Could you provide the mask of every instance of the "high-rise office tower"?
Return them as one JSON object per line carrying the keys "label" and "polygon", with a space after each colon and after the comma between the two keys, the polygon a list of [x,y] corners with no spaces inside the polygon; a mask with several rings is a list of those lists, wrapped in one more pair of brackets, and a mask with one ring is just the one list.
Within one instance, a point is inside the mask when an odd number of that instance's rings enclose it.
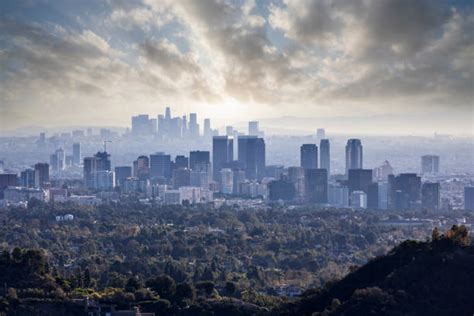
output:
{"label": "high-rise office tower", "polygon": [[181,121],[181,126],[182,130],[181,134],[183,137],[187,137],[189,134],[188,124],[187,120],[187,116],[185,115],[183,115]]}
{"label": "high-rise office tower", "polygon": [[49,182],[49,168],[50,168],[49,164],[45,163],[38,163],[34,165],[35,173],[35,187],[38,188],[44,188]]}
{"label": "high-rise office tower", "polygon": [[422,206],[424,209],[433,210],[438,210],[440,206],[440,184],[438,183],[423,183],[421,191],[421,202]]}
{"label": "high-rise office tower", "polygon": [[204,137],[209,138],[211,137],[212,133],[211,126],[211,122],[209,118],[205,118],[204,121],[204,126],[203,133]]}
{"label": "high-rise office tower", "polygon": [[213,173],[215,182],[220,180],[220,170],[228,163],[232,162],[233,158],[233,140],[227,136],[214,136],[213,139],[212,157]]}
{"label": "high-rise office tower", "polygon": [[388,191],[388,205],[389,209],[402,210],[411,209],[416,208],[419,204],[421,197],[421,178],[413,173],[404,173],[397,176],[389,175],[388,180],[389,187]]}
{"label": "high-rise office tower", "polygon": [[233,136],[234,132],[234,130],[233,126],[226,126],[226,135],[229,136]]}
{"label": "high-rise office tower", "polygon": [[94,173],[96,170],[96,164],[97,162],[95,157],[85,157],[83,160],[83,173],[84,185],[87,187],[93,187],[93,181],[94,183],[93,177]]}
{"label": "high-rise office tower", "polygon": [[165,110],[165,119],[167,120],[171,120],[171,111],[170,107],[166,107]]}
{"label": "high-rise office tower", "polygon": [[330,143],[328,139],[321,139],[320,144],[320,161],[319,161],[321,170],[322,169],[326,169],[328,172],[328,177],[330,174]]}
{"label": "high-rise office tower", "polygon": [[366,209],[368,205],[367,203],[368,200],[367,195],[365,192],[361,191],[353,191],[350,195],[350,206],[354,208],[362,209]]}
{"label": "high-rise office tower", "polygon": [[128,178],[132,177],[132,167],[130,166],[118,166],[114,168],[115,172],[115,185],[118,186],[123,186],[123,182]]}
{"label": "high-rise office tower", "polygon": [[253,136],[259,136],[259,122],[257,121],[251,121],[249,122],[248,123],[248,135]]}
{"label": "high-rise office tower", "polygon": [[188,157],[182,155],[178,155],[175,157],[174,168],[174,169],[185,168],[189,168],[189,161]]}
{"label": "high-rise office tower", "polygon": [[142,115],[132,116],[132,127],[131,131],[133,135],[141,136],[144,135],[151,135],[153,132],[153,127],[148,115],[144,114],[140,114]]}
{"label": "high-rise office tower", "polygon": [[246,180],[245,175],[245,171],[241,169],[234,169],[233,172],[233,194],[241,194],[241,192],[240,188],[241,184],[245,183]]}
{"label": "high-rise office tower", "polygon": [[348,176],[348,180],[349,194],[353,192],[354,191],[363,191],[368,194],[368,189],[369,187],[372,182],[372,170],[370,169],[350,169],[349,172]]}
{"label": "high-rise office tower", "polygon": [[100,152],[99,150],[94,156],[96,160],[96,171],[111,171],[111,166],[110,153],[109,155],[106,151]]}
{"label": "high-rise office tower", "polygon": [[358,139],[350,139],[347,141],[346,150],[346,175],[350,169],[362,169],[363,167],[363,147],[360,140]]}
{"label": "high-rise office tower", "polygon": [[50,154],[50,163],[51,167],[54,172],[59,172],[64,170],[66,166],[66,157],[65,152],[62,148],[58,148],[51,156]]}
{"label": "high-rise office tower", "polygon": [[266,161],[265,152],[265,143],[263,138],[259,138],[256,136],[238,136],[238,161],[245,166],[246,178],[250,180],[261,180],[265,175],[265,159]]}
{"label": "high-rise office tower", "polygon": [[439,156],[433,155],[425,155],[421,157],[421,173],[424,174],[435,174],[439,172]]}
{"label": "high-rise office tower", "polygon": [[144,180],[150,178],[150,167],[149,158],[146,156],[144,156],[143,155],[138,157],[136,161],[134,161],[134,168],[133,172],[135,177],[139,178],[140,180]]}
{"label": "high-rise office tower", "polygon": [[197,114],[195,113],[190,113],[189,124],[189,136],[193,139],[197,139],[199,136],[200,135],[199,130],[199,125],[197,122]]}
{"label": "high-rise office tower", "polygon": [[325,129],[323,128],[318,128],[317,130],[316,137],[318,141],[319,141],[326,138],[325,131]]}
{"label": "high-rise office tower", "polygon": [[173,170],[172,175],[172,182],[174,189],[178,189],[181,187],[189,186],[190,184],[191,171],[187,168],[181,168]]}
{"label": "high-rise office tower", "polygon": [[23,187],[31,188],[35,187],[35,171],[36,170],[30,168],[23,170],[20,174],[20,185]]}
{"label": "high-rise office tower", "polygon": [[309,203],[322,203],[324,204],[328,202],[328,177],[326,169],[305,169],[305,200]]}
{"label": "high-rise office tower", "polygon": [[310,169],[317,169],[318,167],[318,149],[316,145],[314,144],[303,144],[300,148],[300,161],[301,165],[305,170]]}
{"label": "high-rise office tower", "polygon": [[85,157],[83,160],[83,169],[84,183],[86,187],[94,188],[99,189],[109,189],[113,188],[115,180],[114,179],[115,176],[113,171],[111,171],[111,166],[110,155],[106,151],[102,152],[98,151],[93,157]]}
{"label": "high-rise office tower", "polygon": [[210,152],[208,151],[201,151],[197,150],[199,151],[191,151],[190,154],[189,161],[190,169],[192,170],[196,170],[196,168],[200,165],[206,165],[210,164]]}
{"label": "high-rise office tower", "polygon": [[464,190],[464,209],[474,211],[474,187],[465,187]]}
{"label": "high-rise office tower", "polygon": [[393,174],[393,169],[390,164],[386,159],[383,164],[378,167],[377,166],[374,170],[374,176],[378,181],[387,182],[388,180],[388,175]]}
{"label": "high-rise office tower", "polygon": [[371,169],[350,169],[348,176],[348,185],[350,198],[353,191],[361,191],[365,193],[367,197],[367,207],[370,209],[378,209],[378,184],[373,182],[372,181],[373,177]]}
{"label": "high-rise office tower", "polygon": [[227,168],[224,168],[219,171],[220,175],[220,182],[219,180],[220,186],[220,191],[225,194],[232,194],[233,192],[233,173],[231,169]]}
{"label": "high-rise office tower", "polygon": [[78,165],[80,165],[81,159],[81,147],[80,143],[74,143],[72,147],[73,157],[73,164],[77,166]]}
{"label": "high-rise office tower", "polygon": [[0,199],[3,199],[4,197],[4,190],[9,187],[12,186],[17,186],[18,182],[18,179],[17,174],[0,174]]}
{"label": "high-rise office tower", "polygon": [[160,178],[168,180],[171,178],[171,156],[162,152],[159,152],[154,154],[150,155],[150,176],[153,178]]}
{"label": "high-rise office tower", "polygon": [[281,179],[272,181],[268,184],[269,198],[272,201],[276,201],[280,200],[287,201],[293,201],[296,197],[296,193],[294,184],[287,179]]}
{"label": "high-rise office tower", "polygon": [[294,185],[295,189],[296,198],[300,201],[302,201],[304,197],[304,179],[305,174],[304,172],[304,168],[300,167],[289,167],[288,170],[288,180]]}

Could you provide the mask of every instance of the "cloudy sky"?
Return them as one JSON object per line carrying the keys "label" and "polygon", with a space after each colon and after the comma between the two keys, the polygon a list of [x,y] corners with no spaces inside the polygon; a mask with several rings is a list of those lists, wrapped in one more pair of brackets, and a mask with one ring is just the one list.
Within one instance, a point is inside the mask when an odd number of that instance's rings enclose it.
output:
{"label": "cloudy sky", "polygon": [[[315,1],[293,0],[260,1],[176,0],[55,0],[1,0],[0,5],[0,121],[3,130],[29,126],[100,125],[126,126],[130,124],[130,114],[147,113],[154,116],[170,105],[175,113],[195,112],[212,118],[216,125],[256,118],[271,118],[283,116],[307,117],[377,117],[373,129],[376,133],[393,119],[402,122],[405,116],[410,118],[409,130],[415,133],[418,126],[435,131],[459,134],[474,133],[474,7],[472,1],[390,0],[327,0]],[[409,128],[402,123],[394,127],[394,133]]]}

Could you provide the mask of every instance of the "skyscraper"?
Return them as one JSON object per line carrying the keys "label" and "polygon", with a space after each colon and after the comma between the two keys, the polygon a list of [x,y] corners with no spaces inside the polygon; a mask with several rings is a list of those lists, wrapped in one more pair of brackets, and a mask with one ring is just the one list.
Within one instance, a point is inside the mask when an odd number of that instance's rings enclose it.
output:
{"label": "skyscraper", "polygon": [[50,163],[51,167],[54,172],[59,172],[64,170],[66,166],[66,157],[65,152],[62,148],[58,148],[51,156],[50,154]]}
{"label": "skyscraper", "polygon": [[350,139],[347,141],[346,150],[346,175],[350,169],[362,169],[363,167],[363,148],[360,140],[358,139]]}
{"label": "skyscraper", "polygon": [[20,185],[23,187],[31,188],[35,187],[35,171],[36,170],[30,168],[23,170],[20,174]]}
{"label": "skyscraper", "polygon": [[134,163],[134,171],[133,169],[134,176],[142,180],[148,179],[150,176],[150,167],[149,158],[146,156],[141,155],[137,159]]}
{"label": "skyscraper", "polygon": [[316,137],[318,141],[319,141],[326,138],[325,131],[325,129],[323,128],[318,128],[317,130]]}
{"label": "skyscraper", "polygon": [[421,200],[422,206],[424,209],[433,210],[438,210],[440,206],[440,184],[438,183],[423,183],[421,191]]}
{"label": "skyscraper", "polygon": [[132,134],[137,136],[150,135],[153,133],[153,124],[150,120],[148,115],[144,114],[140,114],[142,115],[132,116],[131,120],[132,126],[131,130]]}
{"label": "skyscraper", "polygon": [[198,166],[199,165],[206,165],[210,164],[210,152],[208,151],[202,151],[196,150],[198,151],[191,151],[190,154],[189,161],[190,169],[195,170]]}
{"label": "skyscraper", "polygon": [[111,168],[110,153],[109,155],[106,151],[102,152],[98,151],[93,157],[85,157],[83,161],[83,171],[84,183],[86,187],[98,189],[110,189],[114,187],[115,183],[115,175]]}
{"label": "skyscraper", "polygon": [[3,199],[4,197],[4,190],[11,186],[17,186],[18,180],[17,174],[0,174],[0,199]]}
{"label": "skyscraper", "polygon": [[203,133],[204,137],[209,138],[212,136],[211,123],[210,119],[209,118],[205,118],[204,121],[204,126]]}
{"label": "skyscraper", "polygon": [[115,185],[118,186],[123,186],[123,181],[132,176],[132,167],[128,166],[118,166],[114,168],[115,172]]}
{"label": "skyscraper", "polygon": [[233,140],[227,136],[214,136],[213,139],[212,157],[213,173],[215,182],[220,180],[220,172],[222,168],[233,160]]}
{"label": "skyscraper", "polygon": [[150,155],[150,176],[153,178],[160,178],[168,180],[171,178],[171,156],[162,152],[159,152],[154,154]]}
{"label": "skyscraper", "polygon": [[320,168],[322,169],[326,169],[328,172],[328,177],[330,174],[330,144],[329,139],[321,139],[320,144]]}
{"label": "skyscraper", "polygon": [[318,149],[316,145],[314,144],[303,144],[300,148],[300,161],[301,165],[305,170],[310,169],[317,169],[318,167]]}
{"label": "skyscraper", "polygon": [[474,187],[465,187],[464,190],[464,209],[474,211]]}
{"label": "skyscraper", "polygon": [[189,168],[189,158],[185,156],[181,155],[175,156],[174,169],[183,168]]}
{"label": "skyscraper", "polygon": [[224,168],[219,171],[220,175],[220,182],[219,180],[220,186],[220,191],[225,194],[232,194],[233,192],[233,173],[231,169],[228,168]]}
{"label": "skyscraper", "polygon": [[49,164],[45,163],[38,163],[34,165],[35,173],[35,187],[40,188],[44,188],[49,181],[49,168],[50,168]]}
{"label": "skyscraper", "polygon": [[424,174],[435,174],[439,172],[439,156],[433,155],[425,155],[421,157],[421,173]]}
{"label": "skyscraper", "polygon": [[324,204],[328,202],[328,177],[326,169],[305,169],[305,198],[308,203],[322,203]]}
{"label": "skyscraper", "polygon": [[260,180],[264,177],[265,173],[265,143],[263,138],[259,138],[255,136],[238,136],[238,161],[245,166],[246,178],[250,180]]}
{"label": "skyscraper", "polygon": [[193,139],[197,139],[199,136],[200,135],[199,130],[199,125],[197,122],[197,114],[195,113],[190,113],[189,124],[189,136]]}
{"label": "skyscraper", "polygon": [[415,208],[418,206],[421,198],[421,178],[413,173],[403,173],[397,176],[391,175],[388,178],[389,187],[388,191],[388,208],[390,209],[403,210]]}
{"label": "skyscraper", "polygon": [[248,135],[253,136],[259,136],[259,122],[257,121],[251,121],[249,122],[248,123]]}
{"label": "skyscraper", "polygon": [[73,157],[73,164],[77,166],[78,165],[80,165],[81,159],[81,147],[80,143],[74,143],[72,147]]}

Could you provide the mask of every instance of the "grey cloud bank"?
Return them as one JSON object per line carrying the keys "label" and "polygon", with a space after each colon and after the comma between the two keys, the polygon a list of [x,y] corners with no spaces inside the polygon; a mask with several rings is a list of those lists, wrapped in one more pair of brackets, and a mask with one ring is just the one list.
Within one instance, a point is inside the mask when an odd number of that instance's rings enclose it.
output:
{"label": "grey cloud bank", "polygon": [[131,114],[142,112],[153,114],[160,112],[165,105],[171,105],[178,112],[191,109],[215,118],[222,123],[235,121],[236,114],[244,119],[290,115],[303,117],[348,116],[377,116],[404,115],[422,118],[426,127],[433,123],[433,131],[466,134],[474,133],[473,93],[474,83],[474,10],[471,2],[406,1],[402,0],[362,1],[211,1],[136,1],[87,3],[80,7],[72,1],[27,3],[7,1],[1,3],[0,38],[0,110],[2,130],[31,125],[97,124],[112,125],[126,125]]}

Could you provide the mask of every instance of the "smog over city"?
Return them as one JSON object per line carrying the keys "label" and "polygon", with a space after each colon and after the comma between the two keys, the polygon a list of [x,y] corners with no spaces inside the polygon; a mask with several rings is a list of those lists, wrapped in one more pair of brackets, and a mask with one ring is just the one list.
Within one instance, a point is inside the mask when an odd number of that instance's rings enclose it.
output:
{"label": "smog over city", "polygon": [[474,245],[471,240],[474,229],[474,2],[467,0],[175,0],[0,0],[0,285],[0,315],[149,315],[472,315],[474,311]]}

